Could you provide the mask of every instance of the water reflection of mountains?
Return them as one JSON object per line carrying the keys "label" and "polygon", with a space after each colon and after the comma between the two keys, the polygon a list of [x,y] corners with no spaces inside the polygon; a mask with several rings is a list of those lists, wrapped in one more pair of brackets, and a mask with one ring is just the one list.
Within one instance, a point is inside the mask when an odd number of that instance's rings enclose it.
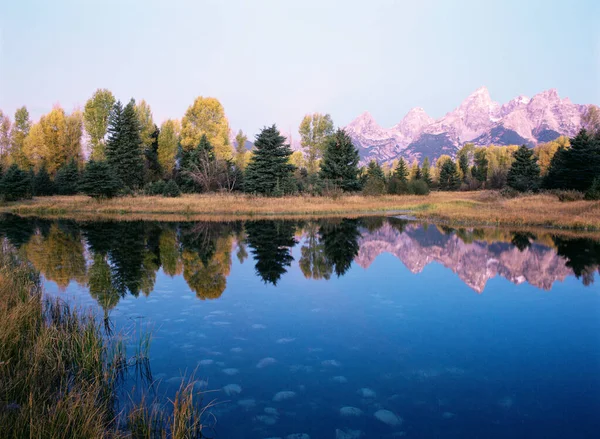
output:
{"label": "water reflection of mountains", "polygon": [[407,222],[393,218],[375,218],[302,221],[269,220],[220,223],[211,222],[169,223],[132,221],[114,222],[78,222],[63,220],[54,221],[10,216],[0,219],[0,232],[7,243],[19,248],[22,254],[48,279],[63,289],[72,281],[86,287],[105,309],[113,308],[125,294],[151,294],[159,268],[169,276],[181,275],[200,299],[216,299],[224,292],[234,256],[242,263],[251,256],[257,275],[266,283],[275,285],[295,261],[290,248],[300,245],[298,265],[305,277],[313,279],[329,279],[333,276],[343,276],[355,262],[366,270],[381,253],[392,253],[413,273],[418,273],[431,263],[436,262],[452,270],[460,279],[477,292],[482,292],[488,280],[499,275],[515,283],[527,282],[539,288],[550,289],[555,281],[574,275],[587,286],[594,281],[594,273],[600,270],[600,242],[582,238],[569,239],[548,234],[536,236],[531,234],[492,229],[453,229]]}

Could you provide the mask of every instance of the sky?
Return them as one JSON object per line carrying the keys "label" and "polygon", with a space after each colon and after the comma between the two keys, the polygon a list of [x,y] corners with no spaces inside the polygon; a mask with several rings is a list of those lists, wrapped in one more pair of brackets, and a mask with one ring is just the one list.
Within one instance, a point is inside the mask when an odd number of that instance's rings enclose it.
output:
{"label": "sky", "polygon": [[336,125],[343,126],[366,110],[383,126],[387,128],[399,122],[412,107],[423,107],[434,119],[442,116],[482,85],[489,89],[492,99],[503,103],[521,94],[531,96],[549,88],[556,88],[561,97],[568,96],[574,102],[600,104],[600,0],[507,0],[499,1],[463,0],[394,0],[301,0],[167,0],[83,0],[7,0],[0,3],[0,109],[10,114],[25,104],[35,120],[58,103],[68,111],[82,106],[97,88],[108,88],[122,101],[145,99],[151,106],[156,124],[168,118],[181,118],[197,96],[212,96],[220,99],[233,130],[242,129],[253,137],[262,127],[276,123],[282,131],[296,131],[303,115],[315,112],[330,113]]}

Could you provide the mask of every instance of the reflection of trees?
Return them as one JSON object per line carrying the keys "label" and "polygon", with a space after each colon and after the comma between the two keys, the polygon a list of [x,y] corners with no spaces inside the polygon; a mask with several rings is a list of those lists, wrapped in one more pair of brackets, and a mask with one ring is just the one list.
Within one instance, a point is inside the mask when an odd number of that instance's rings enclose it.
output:
{"label": "reflection of trees", "polygon": [[567,260],[566,265],[572,269],[577,278],[581,277],[584,285],[591,285],[594,280],[594,270],[600,272],[600,242],[589,239],[582,238],[570,239],[566,239],[559,237],[553,237],[556,246],[558,255],[562,256]]}
{"label": "reflection of trees", "polygon": [[260,221],[246,222],[247,243],[250,248],[256,262],[255,266],[256,272],[262,278],[265,283],[271,283],[275,285],[282,275],[288,270],[284,267],[290,266],[293,258],[289,249],[295,245],[294,235],[295,229],[295,225],[292,221],[274,220],[264,220]]}
{"label": "reflection of trees", "polygon": [[170,227],[165,227],[162,232],[159,239],[159,246],[160,260],[164,273],[172,277],[182,273],[183,267],[180,257],[180,250],[176,230]]}
{"label": "reflection of trees", "polygon": [[511,242],[520,252],[522,252],[531,246],[532,241],[535,241],[536,237],[532,233],[526,232],[514,232],[512,237]]}
{"label": "reflection of trees", "polygon": [[236,238],[237,248],[236,256],[241,264],[247,259],[248,255],[246,247],[246,236],[245,231],[241,230],[236,234]]}
{"label": "reflection of trees", "polygon": [[300,268],[306,278],[319,279],[329,279],[332,272],[332,267],[325,255],[324,246],[319,238],[318,231],[318,225],[311,221],[305,228],[306,237],[304,241],[304,245],[301,248],[301,257],[299,261]]}
{"label": "reflection of trees", "polygon": [[106,313],[117,305],[121,296],[113,284],[111,268],[108,262],[106,254],[96,253],[93,257],[92,263],[89,269],[88,285],[90,294],[98,303]]}
{"label": "reflection of trees", "polygon": [[53,223],[50,228],[46,237],[39,233],[35,233],[23,247],[28,259],[47,279],[55,282],[61,290],[65,289],[72,279],[82,285],[86,283],[86,261],[83,253],[84,249],[79,230],[71,224],[65,223]]}
{"label": "reflection of trees", "polygon": [[354,219],[345,219],[338,221],[322,221],[319,233],[325,256],[328,262],[333,268],[338,277],[343,275],[350,267],[352,262],[358,253],[359,247],[358,240],[360,233],[358,229],[359,221]]}
{"label": "reflection of trees", "polygon": [[212,299],[220,297],[226,288],[226,279],[230,272],[231,264],[231,254],[233,242],[232,231],[233,225],[223,223],[199,222],[183,224],[181,232],[183,251],[182,255],[183,267],[183,275],[190,288],[202,299]]}

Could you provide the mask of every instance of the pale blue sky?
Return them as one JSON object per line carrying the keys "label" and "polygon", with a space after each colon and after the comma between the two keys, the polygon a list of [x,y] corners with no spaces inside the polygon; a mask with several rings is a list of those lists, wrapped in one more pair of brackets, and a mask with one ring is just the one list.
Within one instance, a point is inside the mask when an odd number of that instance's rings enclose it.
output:
{"label": "pale blue sky", "polygon": [[3,0],[0,9],[0,108],[12,114],[19,105],[27,105],[35,119],[58,102],[69,111],[76,105],[82,106],[97,87],[109,88],[122,101],[145,98],[151,106],[157,123],[169,117],[180,118],[197,95],[217,97],[223,104],[232,128],[255,134],[262,126],[275,123],[283,130],[296,129],[303,115],[314,111],[331,113],[335,123],[342,126],[367,109],[385,128],[398,122],[411,107],[420,106],[436,119],[452,109],[482,84],[488,87],[494,100],[504,102],[520,94],[532,95],[548,88],[557,88],[561,97],[568,96],[576,103],[600,103],[600,0],[541,1],[531,0],[481,1],[303,0],[137,1],[119,0]]}

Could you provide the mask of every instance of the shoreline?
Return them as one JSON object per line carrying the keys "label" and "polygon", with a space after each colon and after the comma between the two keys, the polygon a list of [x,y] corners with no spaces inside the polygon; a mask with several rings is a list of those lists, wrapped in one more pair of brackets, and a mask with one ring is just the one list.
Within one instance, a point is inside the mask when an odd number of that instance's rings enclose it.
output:
{"label": "shoreline", "polygon": [[10,213],[18,215],[83,220],[147,220],[170,221],[222,221],[272,219],[302,219],[406,215],[419,220],[459,227],[530,227],[561,231],[600,232],[600,202],[583,200],[562,202],[555,196],[550,194],[525,195],[515,198],[504,198],[496,191],[479,191],[475,192],[433,192],[427,196],[402,195],[373,197],[358,195],[346,195],[335,198],[299,196],[276,198],[266,198],[235,194],[195,194],[172,198],[145,196],[114,198],[109,200],[97,201],[82,195],[70,196],[38,197],[0,206],[0,213]]}

